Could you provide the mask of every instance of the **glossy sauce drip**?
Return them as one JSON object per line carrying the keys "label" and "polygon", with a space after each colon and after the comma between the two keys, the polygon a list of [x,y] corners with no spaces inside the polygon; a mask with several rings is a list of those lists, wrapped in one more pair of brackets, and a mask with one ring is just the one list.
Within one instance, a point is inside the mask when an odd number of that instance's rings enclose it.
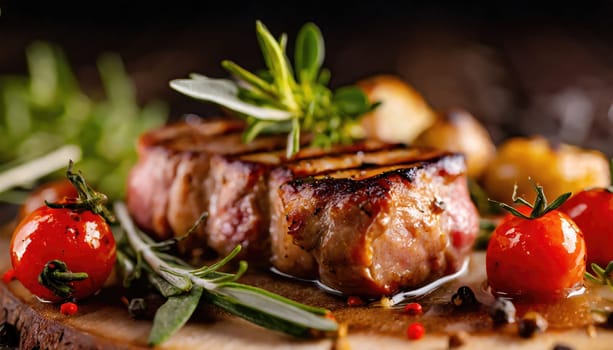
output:
{"label": "glossy sauce drip", "polygon": [[[517,334],[516,324],[495,328],[487,310],[495,299],[483,286],[486,279],[484,258],[484,252],[474,252],[467,273],[424,296],[406,299],[407,302],[419,302],[423,308],[423,315],[415,316],[403,313],[402,305],[387,308],[381,307],[379,302],[371,303],[367,306],[348,307],[346,297],[332,296],[311,283],[293,280],[260,272],[244,276],[242,282],[259,286],[304,303],[327,308],[332,311],[338,322],[348,324],[350,332],[370,332],[405,337],[407,325],[418,320],[424,325],[428,333],[450,333],[461,331],[484,334],[491,333]],[[548,321],[550,330],[559,330],[585,327],[595,323],[593,309],[609,310],[613,308],[613,293],[606,288],[590,284],[582,294],[550,302],[528,302],[514,301],[518,319],[528,311],[537,311]],[[458,310],[450,302],[452,296],[460,286],[469,286],[475,293],[480,304],[475,310]]]}

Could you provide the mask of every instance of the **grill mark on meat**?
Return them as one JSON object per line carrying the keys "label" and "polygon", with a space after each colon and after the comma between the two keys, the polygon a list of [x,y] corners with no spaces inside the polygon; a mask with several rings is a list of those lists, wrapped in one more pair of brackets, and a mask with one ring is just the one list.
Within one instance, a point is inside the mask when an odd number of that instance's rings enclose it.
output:
{"label": "grill mark on meat", "polygon": [[[304,148],[291,160],[285,160],[285,136],[260,137],[249,144],[240,143],[242,124],[235,122],[207,121],[194,125],[178,124],[147,133],[141,137],[138,148],[140,158],[129,179],[128,206],[137,224],[160,239],[182,234],[195,221],[202,211],[209,211],[210,217],[199,229],[191,246],[206,245],[224,256],[238,244],[244,245],[243,256],[257,264],[266,265],[270,262],[280,271],[302,278],[318,278],[326,285],[347,293],[370,295],[388,294],[402,287],[420,285],[457,269],[474,240],[478,226],[475,209],[469,199],[464,176],[465,164],[461,155],[426,149],[418,149],[372,141],[334,147],[329,150]],[[160,194],[141,193],[150,190]],[[444,208],[434,204],[444,202]],[[306,135],[301,141],[309,142]]]}

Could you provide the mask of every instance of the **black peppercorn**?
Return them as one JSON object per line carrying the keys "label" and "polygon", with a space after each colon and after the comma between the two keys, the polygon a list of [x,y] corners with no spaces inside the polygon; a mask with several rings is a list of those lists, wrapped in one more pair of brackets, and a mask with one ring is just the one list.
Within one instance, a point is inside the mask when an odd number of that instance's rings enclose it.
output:
{"label": "black peppercorn", "polygon": [[501,298],[497,298],[495,302],[492,305],[489,310],[489,314],[493,321],[495,325],[502,325],[515,322],[515,318],[516,310],[512,302],[506,299]]}
{"label": "black peppercorn", "polygon": [[537,332],[542,332],[546,330],[548,326],[547,322],[538,312],[530,311],[525,314],[520,321],[518,325],[518,332],[521,337],[525,338],[529,338],[533,336]]}
{"label": "black peppercorn", "polygon": [[553,350],[573,350],[573,348],[567,345],[561,344],[556,344],[555,346],[554,344]]}
{"label": "black peppercorn", "polygon": [[457,291],[451,298],[451,302],[453,306],[459,309],[470,309],[474,308],[478,306],[478,302],[476,298],[474,293],[470,287],[466,286],[461,286]]}

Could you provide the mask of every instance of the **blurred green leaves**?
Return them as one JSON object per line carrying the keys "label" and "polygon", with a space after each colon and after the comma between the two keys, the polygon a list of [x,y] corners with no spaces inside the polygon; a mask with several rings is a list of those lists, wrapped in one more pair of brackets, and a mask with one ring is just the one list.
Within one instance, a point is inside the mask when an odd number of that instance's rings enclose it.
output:
{"label": "blurred green leaves", "polygon": [[151,102],[142,107],[137,104],[134,87],[119,57],[114,54],[106,54],[98,58],[97,66],[105,97],[94,100],[82,90],[61,48],[42,42],[34,42],[26,51],[29,76],[0,76],[0,172],[46,154],[66,144],[74,144],[80,147],[83,155],[78,167],[87,174],[90,182],[100,191],[106,193],[112,198],[121,198],[124,194],[125,179],[129,170],[136,160],[135,142],[142,132],[163,123],[167,117],[167,106],[161,102]]}

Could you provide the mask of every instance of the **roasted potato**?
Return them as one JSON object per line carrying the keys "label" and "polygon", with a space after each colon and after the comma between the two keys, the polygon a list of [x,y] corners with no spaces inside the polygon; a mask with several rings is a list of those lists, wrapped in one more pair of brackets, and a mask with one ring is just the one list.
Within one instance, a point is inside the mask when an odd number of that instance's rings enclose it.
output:
{"label": "roasted potato", "polygon": [[466,111],[459,109],[452,109],[448,111],[440,113],[434,124],[421,133],[414,142],[415,145],[433,147],[445,150],[464,153],[466,157],[468,171],[468,175],[474,178],[478,178],[495,155],[496,150],[492,140],[487,130],[481,125],[479,121]]}
{"label": "roasted potato", "polygon": [[529,178],[536,183],[542,185],[547,196],[551,200],[566,192],[577,192],[589,187],[605,187],[610,184],[609,163],[606,157],[600,151],[582,149],[578,147],[566,144],[559,144],[552,146],[545,138],[538,136],[530,138],[512,138],[500,145],[496,156],[484,172],[483,183],[485,189],[493,199],[510,203],[514,185],[518,184],[518,194],[530,202],[534,201],[534,193]]}
{"label": "roasted potato", "polygon": [[421,95],[406,83],[397,77],[386,75],[379,75],[358,82],[357,86],[361,87],[371,102],[380,101],[381,105],[372,112],[362,117],[361,125],[364,136],[392,143],[410,143],[424,130],[434,123],[436,118],[434,113]]}

